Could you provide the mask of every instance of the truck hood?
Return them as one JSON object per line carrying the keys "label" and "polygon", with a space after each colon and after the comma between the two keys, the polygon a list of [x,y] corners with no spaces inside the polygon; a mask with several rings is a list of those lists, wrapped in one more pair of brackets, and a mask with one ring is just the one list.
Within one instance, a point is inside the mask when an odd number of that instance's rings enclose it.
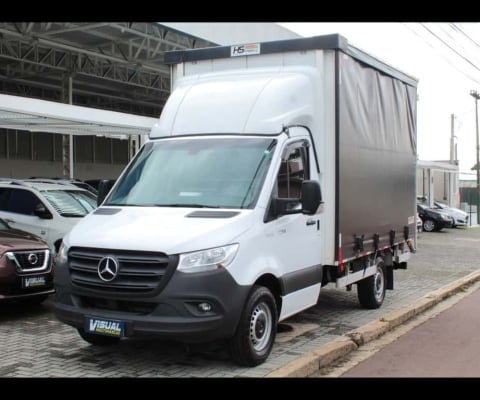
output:
{"label": "truck hood", "polygon": [[101,207],[81,220],[64,239],[67,246],[73,246],[162,252],[168,254],[175,254],[209,248],[234,243],[237,237],[251,226],[253,218],[253,210],[209,210],[193,208],[135,207]]}

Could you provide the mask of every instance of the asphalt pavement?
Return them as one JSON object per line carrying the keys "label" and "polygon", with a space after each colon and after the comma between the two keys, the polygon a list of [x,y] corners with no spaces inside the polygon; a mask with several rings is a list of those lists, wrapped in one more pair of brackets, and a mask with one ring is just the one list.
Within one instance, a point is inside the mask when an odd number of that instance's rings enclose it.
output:
{"label": "asphalt pavement", "polygon": [[222,343],[191,345],[160,341],[153,338],[124,340],[115,346],[101,348],[89,345],[80,338],[75,329],[59,322],[53,314],[51,299],[36,307],[0,305],[0,377],[247,377],[307,377],[345,355],[356,351],[381,335],[417,316],[480,279],[480,228],[445,229],[440,232],[419,233],[418,250],[409,262],[408,269],[395,271],[395,290],[388,291],[383,306],[376,310],[365,310],[359,306],[355,285],[351,291],[341,290],[328,286],[322,289],[317,305],[285,321],[281,325],[272,353],[266,362],[254,368],[238,367],[229,359]]}

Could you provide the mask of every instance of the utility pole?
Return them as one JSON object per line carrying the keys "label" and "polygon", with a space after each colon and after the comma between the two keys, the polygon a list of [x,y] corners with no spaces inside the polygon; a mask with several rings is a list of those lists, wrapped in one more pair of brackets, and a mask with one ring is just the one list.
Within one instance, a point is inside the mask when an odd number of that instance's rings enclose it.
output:
{"label": "utility pole", "polygon": [[477,206],[477,224],[480,224],[480,209],[479,205],[480,195],[480,169],[479,154],[480,150],[479,141],[479,133],[478,110],[478,101],[480,98],[480,94],[475,90],[471,90],[470,95],[475,98],[475,107],[476,129],[476,188],[477,202],[476,200]]}
{"label": "utility pole", "polygon": [[455,161],[456,160],[455,153],[455,147],[454,140],[455,136],[454,131],[454,121],[455,117],[454,114],[451,114],[451,129],[450,148],[450,163],[452,164],[456,164]]}
{"label": "utility pole", "polygon": [[[447,186],[448,184],[448,190],[446,190],[448,203],[449,207],[456,206],[458,196],[457,195],[457,186],[456,182],[458,179],[458,175],[454,173],[450,172],[444,172],[446,180],[444,184]],[[455,139],[455,115],[451,113],[451,127],[450,150],[450,164],[454,165],[458,165],[458,162],[456,154]],[[452,203],[455,201],[455,204]]]}

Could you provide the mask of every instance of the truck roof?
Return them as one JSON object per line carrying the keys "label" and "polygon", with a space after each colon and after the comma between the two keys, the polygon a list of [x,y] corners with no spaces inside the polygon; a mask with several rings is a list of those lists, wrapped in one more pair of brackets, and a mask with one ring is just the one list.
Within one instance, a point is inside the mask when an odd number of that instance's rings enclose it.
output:
{"label": "truck roof", "polygon": [[[370,66],[411,86],[417,87],[418,79],[411,76],[365,52],[349,44],[346,38],[338,34],[330,34],[303,38],[272,41],[244,45],[242,46],[257,46],[259,52],[245,52],[245,56],[254,56],[254,54],[264,54],[293,51],[318,50],[336,50],[341,51]],[[184,50],[180,50],[165,52],[165,64],[171,64],[220,58],[228,58],[232,57],[232,52],[234,48],[242,45],[232,45],[198,49]]]}

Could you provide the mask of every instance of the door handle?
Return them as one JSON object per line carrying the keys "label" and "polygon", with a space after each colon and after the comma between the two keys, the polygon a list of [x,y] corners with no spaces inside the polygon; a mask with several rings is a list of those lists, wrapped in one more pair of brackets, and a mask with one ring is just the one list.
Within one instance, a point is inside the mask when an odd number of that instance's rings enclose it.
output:
{"label": "door handle", "polygon": [[314,225],[316,224],[316,220],[312,219],[308,219],[306,222],[306,225],[309,226]]}

